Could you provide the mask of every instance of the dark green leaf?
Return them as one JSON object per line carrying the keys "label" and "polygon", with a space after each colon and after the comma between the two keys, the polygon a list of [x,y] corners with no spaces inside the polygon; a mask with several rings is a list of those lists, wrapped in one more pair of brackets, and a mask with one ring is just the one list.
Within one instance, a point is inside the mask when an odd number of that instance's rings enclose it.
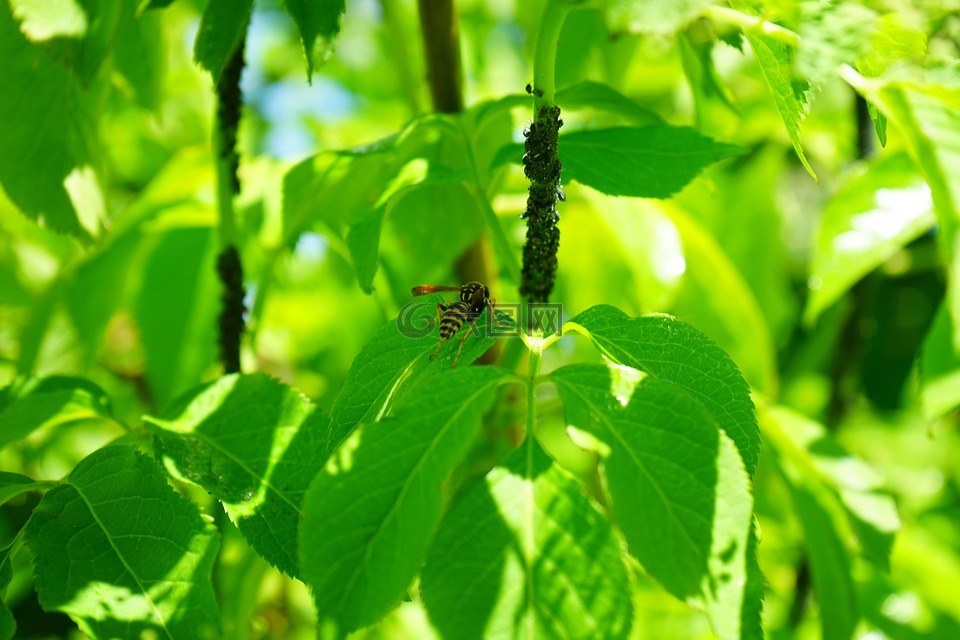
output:
{"label": "dark green leaf", "polygon": [[311,587],[323,626],[348,632],[371,623],[399,602],[426,555],[428,544],[441,515],[443,483],[480,431],[480,419],[493,398],[495,388],[506,380],[509,373],[488,367],[468,367],[432,378],[429,388],[395,409],[391,416],[377,422],[367,422],[343,442],[311,484],[304,501],[300,533],[301,576]]}
{"label": "dark green leaf", "polygon": [[114,446],[100,449],[81,461],[63,482],[44,496],[26,527],[25,539],[34,557],[38,600],[46,611],[62,611],[71,616],[83,632],[93,637],[138,639],[147,634],[163,638],[220,638],[219,616],[211,582],[212,567],[219,546],[214,526],[203,522],[195,506],[174,492],[157,462],[128,448]]}
{"label": "dark green leaf", "polygon": [[13,20],[8,2],[0,4],[0,84],[19,89],[0,91],[0,120],[8,125],[4,127],[4,140],[0,147],[0,181],[7,195],[24,214],[50,228],[86,240],[99,235],[105,215],[105,202],[94,166],[96,132],[89,114],[91,97],[81,92],[78,80],[68,71],[26,40]]}
{"label": "dark green leaf", "polygon": [[[55,483],[47,482],[38,482],[26,476],[20,474],[0,471],[0,506],[19,495],[30,491],[41,490],[51,487]],[[0,592],[4,586],[0,584]]]}
{"label": "dark green leaf", "polygon": [[676,384],[643,376],[639,371],[599,365],[569,365],[550,374],[561,396],[566,422],[599,438],[610,450],[602,465],[613,512],[628,542],[630,551],[661,584],[675,596],[703,606],[720,638],[740,638],[747,576],[747,547],[753,520],[750,480],[734,444],[720,429],[708,411],[689,393]]}
{"label": "dark green leaf", "polygon": [[146,371],[157,406],[164,406],[174,397],[199,383],[203,374],[215,361],[215,344],[216,314],[219,308],[219,289],[217,285],[215,263],[216,242],[212,229],[204,227],[183,227],[172,229],[157,239],[157,243],[146,263],[135,311],[143,342],[146,358]]}
{"label": "dark green leaf", "polygon": [[146,0],[144,5],[144,9],[157,9],[164,8],[168,6],[174,2],[174,0]]}
{"label": "dark green leaf", "polygon": [[340,18],[345,9],[345,0],[284,0],[288,12],[296,23],[300,33],[306,65],[307,74],[310,79],[315,68],[319,67],[329,53],[334,39],[340,30]]}
{"label": "dark green leaf", "polygon": [[0,448],[25,437],[39,428],[57,426],[83,420],[102,419],[111,419],[110,401],[104,392],[95,384],[86,379],[61,376],[52,376],[29,380],[7,390],[0,407]]}
{"label": "dark green leaf", "polygon": [[[429,359],[439,339],[435,324],[438,295],[414,299],[401,310],[397,318],[380,329],[363,348],[354,360],[343,387],[332,408],[327,451],[331,451],[341,443],[357,425],[378,420],[402,397],[431,377],[450,368],[462,334],[458,334],[443,347],[435,359]],[[488,313],[477,320],[477,331],[470,333],[465,342],[457,366],[465,367],[483,354],[497,340],[489,326]],[[505,316],[498,314],[498,319],[503,325],[497,329],[508,332],[516,327]]]}
{"label": "dark green leaf", "polygon": [[859,173],[845,183],[827,203],[822,215],[810,267],[810,294],[804,314],[804,322],[811,323],[865,275],[882,264],[902,248],[936,224],[930,190],[905,156],[901,154],[886,157],[869,165],[865,172]]}
{"label": "dark green leaf", "polygon": [[706,407],[716,422],[736,444],[751,477],[756,469],[760,452],[760,436],[748,388],[736,366],[722,350],[694,327],[665,315],[657,315],[633,318],[612,306],[598,305],[579,314],[566,325],[575,325],[594,341],[600,350],[616,362],[635,368],[684,388]]}
{"label": "dark green leaf", "polygon": [[949,314],[945,305],[941,305],[925,338],[920,362],[921,398],[926,416],[932,419],[940,418],[960,406],[960,353],[955,347],[952,339],[953,329]]}
{"label": "dark green leaf", "polygon": [[[12,613],[4,601],[0,598],[0,640],[12,640],[15,636],[17,625]],[[0,552],[0,594],[4,593],[12,578],[12,568],[7,548]]]}
{"label": "dark green leaf", "polygon": [[197,63],[210,72],[215,83],[219,81],[222,72],[228,60],[245,36],[251,13],[253,0],[210,0],[204,11],[195,43],[194,56]]}
{"label": "dark green leaf", "polygon": [[326,440],[327,417],[298,392],[267,376],[258,374],[249,376],[229,375],[180,399],[160,418],[144,417],[157,438],[157,452],[175,468],[177,474],[204,488],[222,502],[227,513],[251,546],[272,565],[292,576],[297,575],[297,532],[300,520],[300,504],[310,482],[323,463]]}
{"label": "dark green leaf", "polygon": [[545,454],[533,438],[528,438],[525,444],[460,499],[442,521],[422,572],[421,591],[431,619],[444,638],[471,640],[496,637],[527,638],[612,639],[627,637],[631,625],[630,589],[619,546],[608,519],[587,498],[576,481]]}
{"label": "dark green leaf", "polygon": [[689,128],[660,125],[645,127],[622,127],[603,129],[580,130],[560,137],[560,153],[566,180],[575,180],[609,195],[666,198],[678,191],[689,182],[706,166],[720,159],[745,153],[746,149],[738,146],[716,142]]}

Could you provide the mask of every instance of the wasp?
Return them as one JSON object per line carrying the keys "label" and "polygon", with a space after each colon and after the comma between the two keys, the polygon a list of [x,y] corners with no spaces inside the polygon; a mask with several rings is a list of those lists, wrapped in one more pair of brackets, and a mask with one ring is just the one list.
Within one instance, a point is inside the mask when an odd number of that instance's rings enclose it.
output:
{"label": "wasp", "polygon": [[459,291],[459,300],[448,304],[437,303],[437,317],[439,324],[439,341],[435,351],[431,354],[430,359],[435,358],[444,342],[457,334],[466,322],[471,326],[462,335],[452,366],[456,367],[463,345],[471,330],[476,330],[475,320],[481,315],[486,308],[490,308],[492,318],[495,305],[495,301],[491,299],[489,288],[479,282],[470,282],[461,286],[425,285],[415,286],[410,293],[415,296],[444,291]]}

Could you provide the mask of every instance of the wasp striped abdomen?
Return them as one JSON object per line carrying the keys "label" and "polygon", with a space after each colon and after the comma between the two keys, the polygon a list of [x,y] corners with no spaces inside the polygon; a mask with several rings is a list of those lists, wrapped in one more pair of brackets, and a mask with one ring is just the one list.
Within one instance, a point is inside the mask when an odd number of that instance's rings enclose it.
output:
{"label": "wasp striped abdomen", "polygon": [[471,331],[476,329],[475,320],[482,314],[485,309],[489,308],[493,317],[494,302],[490,297],[490,291],[486,286],[478,282],[471,282],[459,287],[436,285],[420,285],[413,288],[411,292],[414,296],[427,294],[439,291],[459,291],[459,300],[449,304],[437,303],[437,316],[439,324],[439,342],[435,351],[429,358],[433,359],[438,353],[443,343],[455,335],[462,329],[464,324],[469,323],[470,327],[462,335],[459,346],[451,366],[456,366],[465,341]]}

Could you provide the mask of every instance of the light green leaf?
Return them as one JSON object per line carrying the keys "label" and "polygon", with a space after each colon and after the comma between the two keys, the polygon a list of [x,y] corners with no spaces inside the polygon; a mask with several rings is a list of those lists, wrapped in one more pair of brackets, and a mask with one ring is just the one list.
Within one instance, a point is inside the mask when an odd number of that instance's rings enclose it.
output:
{"label": "light green leaf", "polygon": [[809,86],[805,81],[794,79],[792,71],[792,52],[788,46],[772,38],[749,33],[745,33],[763,76],[771,92],[797,156],[810,175],[817,181],[817,177],[806,157],[800,141],[800,124],[807,111]]}
{"label": "light green leaf", "polygon": [[681,237],[686,265],[679,293],[671,309],[678,317],[696,320],[699,329],[712,338],[736,363],[751,387],[771,397],[775,397],[779,386],[775,344],[768,323],[753,292],[718,242],[693,218],[680,210],[672,209],[669,214]]}
{"label": "light green leaf", "polygon": [[681,54],[684,71],[693,95],[697,130],[714,135],[731,135],[735,132],[740,120],[733,98],[715,68],[712,55],[715,39],[701,26],[694,25],[676,40]]}
{"label": "light green leaf", "polygon": [[606,0],[606,20],[612,31],[619,32],[671,35],[699,16],[704,7],[710,4],[710,0]]}
{"label": "light green leaf", "polygon": [[42,47],[46,52],[76,74],[84,86],[88,86],[98,74],[116,37],[118,25],[123,18],[134,14],[133,0],[11,0],[10,5],[16,18],[21,21],[21,30],[28,39]]}
{"label": "light green leaf", "polygon": [[842,71],[843,78],[868,100],[874,104],[902,131],[908,151],[929,185],[939,225],[938,240],[947,265],[947,305],[954,322],[954,345],[960,345],[960,233],[960,78],[956,71],[948,68],[927,73],[928,78],[924,78],[918,69],[907,79],[867,79],[847,66]]}
{"label": "light green leaf", "polygon": [[288,12],[298,27],[305,58],[308,80],[312,78],[313,71],[321,65],[329,54],[334,40],[340,29],[340,18],[345,9],[345,0],[284,0]]}
{"label": "light green leaf", "polygon": [[752,476],[759,460],[760,437],[748,388],[736,366],[719,347],[692,326],[665,315],[655,315],[633,318],[610,305],[598,305],[579,314],[565,324],[564,330],[577,330],[590,338],[602,352],[614,361],[640,370],[684,388],[706,407],[715,421],[736,444],[748,472]]}
{"label": "light green leaf", "polygon": [[630,589],[618,541],[606,516],[597,510],[574,479],[549,457],[529,435],[524,445],[461,497],[442,521],[422,572],[421,591],[429,616],[444,638],[471,640],[486,638],[581,638],[585,640],[627,638],[631,624]]}
{"label": "light green leaf", "polygon": [[253,0],[210,0],[204,11],[195,43],[194,56],[197,63],[211,73],[214,83],[218,82],[226,64],[245,36],[252,8]]}
{"label": "light green leaf", "polygon": [[583,109],[594,109],[621,116],[630,123],[638,126],[651,125],[660,125],[664,123],[663,118],[655,112],[640,105],[607,84],[588,80],[560,89],[556,94],[556,101],[563,111],[575,111]]}
{"label": "light green leaf", "polygon": [[[414,299],[401,310],[397,318],[380,329],[363,348],[354,360],[343,387],[332,407],[327,452],[331,452],[360,424],[378,420],[405,395],[431,377],[450,368],[462,334],[457,334],[443,346],[435,359],[430,359],[439,339],[436,325],[436,305],[442,296],[427,296]],[[458,363],[458,367],[465,367],[486,352],[497,338],[489,323],[489,314],[484,313],[476,322],[477,332],[471,331],[464,344]],[[505,333],[516,329],[514,324],[500,313],[497,320],[503,325],[494,328]]]}
{"label": "light green leaf", "polygon": [[160,418],[144,417],[156,437],[157,453],[173,467],[178,475],[204,488],[222,502],[227,513],[249,544],[272,565],[292,576],[297,576],[297,533],[300,520],[300,504],[310,482],[323,463],[326,439],[327,416],[298,392],[265,375],[258,374],[249,376],[231,375],[178,399]]}
{"label": "light green leaf", "polygon": [[378,259],[381,230],[386,212],[385,207],[373,211],[350,227],[346,239],[360,288],[367,294],[373,292],[373,281],[378,268]]}
{"label": "light green leaf", "polygon": [[[49,482],[38,482],[26,476],[15,473],[0,471],[0,506],[12,499],[26,492],[41,490],[54,486],[55,483]],[[4,586],[0,584],[0,592]]]}
{"label": "light green leaf", "polygon": [[720,159],[745,153],[746,149],[739,146],[716,142],[689,128],[659,125],[646,127],[622,127],[582,130],[561,136],[559,144],[565,179],[575,180],[609,195],[666,198],[678,191],[695,177],[706,166]]}
{"label": "light green leaf", "polygon": [[87,379],[62,376],[52,376],[21,381],[5,389],[0,399],[0,448],[22,439],[35,430],[46,427],[54,427],[84,420],[111,419],[110,399],[97,385]]}
{"label": "light green leaf", "polygon": [[34,558],[38,598],[44,610],[67,612],[87,635],[98,638],[141,638],[146,634],[162,638],[220,638],[219,616],[211,582],[212,566],[219,546],[214,526],[203,522],[195,506],[177,494],[167,483],[166,476],[155,461],[127,447],[112,446],[98,450],[80,462],[62,484],[46,493],[27,524],[25,538]]}
{"label": "light green leaf", "polygon": [[311,587],[323,627],[346,632],[370,624],[398,603],[426,555],[428,544],[441,516],[443,483],[479,433],[481,417],[492,401],[496,387],[505,381],[509,373],[489,367],[468,367],[433,378],[429,391],[411,398],[384,420],[366,423],[343,442],[311,484],[304,501],[300,532],[301,576]]}
{"label": "light green leaf", "polygon": [[599,365],[569,365],[550,374],[561,396],[567,423],[595,435],[611,449],[602,465],[612,510],[634,556],[671,594],[704,607],[720,638],[740,638],[747,573],[747,548],[753,521],[750,480],[734,443],[722,432],[706,408],[680,386],[619,368]]}
{"label": "light green leaf", "polygon": [[835,523],[831,525],[844,533],[841,539],[857,539],[863,553],[883,569],[887,570],[894,536],[901,524],[893,498],[886,490],[878,473],[866,463],[845,451],[831,436],[824,426],[789,409],[780,406],[767,409],[761,414],[765,439],[775,448],[780,464],[788,475],[788,481],[809,495],[805,497],[819,503],[821,508],[827,510]]}
{"label": "light green leaf", "polygon": [[830,1],[826,2],[805,2],[801,4],[802,15],[799,30],[799,46],[796,61],[798,75],[820,84],[832,76],[841,63],[851,63],[865,52],[875,27],[877,14],[867,7],[854,3]]}
{"label": "light green leaf", "polygon": [[219,288],[217,284],[215,264],[216,241],[212,229],[205,227],[182,227],[171,229],[157,239],[156,244],[145,265],[135,311],[145,351],[147,376],[157,406],[164,406],[174,397],[199,383],[202,376],[216,359],[216,315],[219,309]]}
{"label": "light green leaf", "polygon": [[949,314],[945,305],[941,304],[924,340],[919,368],[921,383],[921,398],[925,415],[929,419],[936,419],[944,416],[960,406],[960,351],[954,345],[952,337],[954,331]]}
{"label": "light green leaf", "polygon": [[933,227],[936,221],[929,188],[903,154],[884,157],[849,179],[827,203],[822,214],[811,261],[809,286],[811,291],[804,314],[804,321],[809,325],[866,274],[881,265],[903,247]]}
{"label": "light green leaf", "polygon": [[0,121],[17,125],[4,127],[4,140],[0,147],[0,182],[12,202],[26,215],[53,230],[87,240],[99,235],[106,215],[104,198],[94,166],[96,133],[89,111],[91,98],[82,92],[76,77],[26,40],[14,20],[7,2],[0,4],[0,82],[6,87],[19,87],[16,91],[0,90]]}

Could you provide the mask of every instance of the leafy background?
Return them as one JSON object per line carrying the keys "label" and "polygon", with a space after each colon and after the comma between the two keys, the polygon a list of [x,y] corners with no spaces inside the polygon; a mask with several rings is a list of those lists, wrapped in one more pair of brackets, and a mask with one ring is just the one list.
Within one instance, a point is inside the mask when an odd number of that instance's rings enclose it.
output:
{"label": "leafy background", "polygon": [[[466,111],[432,115],[417,10],[413,3],[362,1],[326,4],[320,15],[308,1],[0,1],[0,384],[0,494],[3,498],[0,631],[20,637],[105,636],[159,629],[173,637],[314,637],[317,605],[335,597],[361,638],[416,637],[455,633],[464,618],[509,626],[514,602],[481,580],[468,595],[473,609],[447,599],[472,571],[460,545],[472,541],[517,577],[536,559],[507,543],[531,530],[513,496],[524,491],[576,533],[576,545],[544,519],[536,546],[553,548],[594,613],[569,635],[644,638],[729,636],[741,623],[700,588],[696,570],[644,551],[661,545],[618,491],[639,472],[625,464],[635,438],[655,431],[641,416],[606,413],[647,430],[623,432],[622,449],[600,451],[620,422],[590,431],[588,415],[613,396],[591,397],[612,375],[596,351],[654,376],[642,384],[648,416],[674,405],[707,422],[728,374],[710,370],[705,393],[668,384],[675,374],[654,349],[665,323],[629,321],[625,314],[670,313],[697,329],[682,344],[729,354],[755,395],[758,435],[721,423],[708,452],[688,451],[691,466],[716,464],[726,490],[745,502],[731,512],[741,545],[754,545],[748,504],[752,493],[765,595],[762,624],[767,637],[960,637],[960,444],[957,437],[960,295],[955,240],[960,211],[960,19],[952,2],[611,2],[575,8],[558,36],[556,98],[563,111],[564,192],[556,300],[577,326],[543,354],[539,438],[518,449],[510,431],[480,442],[480,419],[512,425],[524,418],[498,385],[513,373],[466,367],[489,343],[469,341],[460,369],[437,383],[435,403],[411,390],[385,422],[372,420],[397,367],[415,357],[389,332],[414,283],[457,283],[456,259],[480,240],[493,265],[490,283],[500,302],[516,301],[526,185],[519,163],[535,39],[547,2],[458,2]],[[397,539],[410,541],[401,565],[424,562],[416,591],[399,568],[382,593],[369,595],[336,572],[299,574],[342,556],[342,543],[319,534],[297,553],[297,519],[363,533],[363,515],[327,498],[357,501],[378,484],[347,463],[439,443],[445,454],[401,479],[430,499],[400,501]],[[244,262],[249,312],[242,367],[265,375],[219,378],[216,347],[218,224],[213,85],[245,25],[239,5],[253,8],[246,45],[235,240]],[[93,614],[56,549],[91,527],[91,515],[130,551],[83,538],[92,577],[115,576],[116,618]],[[451,407],[465,407],[475,421],[447,439],[396,441],[415,415],[442,423]],[[615,530],[583,491],[603,457],[618,522]],[[441,521],[451,472],[467,487]],[[449,352],[415,372],[420,381],[447,371]],[[542,601],[558,603],[547,573],[535,575]],[[365,547],[373,565],[392,556],[376,538]],[[266,440],[244,430],[244,420],[274,425]],[[493,470],[473,483],[464,459]],[[431,527],[438,542],[428,551],[420,534]],[[503,360],[515,359],[518,346],[505,339]],[[669,459],[684,447],[667,441],[662,452]],[[623,568],[621,546],[640,561]],[[638,495],[656,494],[658,484],[639,484]],[[578,427],[578,448],[567,437],[567,425]]]}

